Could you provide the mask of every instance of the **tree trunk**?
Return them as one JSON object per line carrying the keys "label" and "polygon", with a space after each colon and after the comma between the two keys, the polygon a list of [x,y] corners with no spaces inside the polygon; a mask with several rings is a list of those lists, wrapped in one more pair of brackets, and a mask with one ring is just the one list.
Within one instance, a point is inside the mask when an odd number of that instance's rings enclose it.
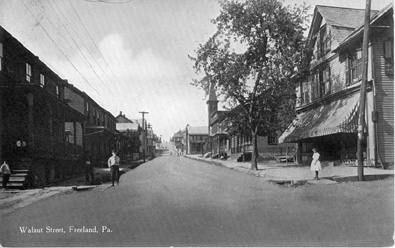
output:
{"label": "tree trunk", "polygon": [[251,170],[255,170],[254,171],[258,170],[257,162],[258,156],[257,138],[257,128],[255,128],[255,129],[252,133],[252,149],[251,166]]}

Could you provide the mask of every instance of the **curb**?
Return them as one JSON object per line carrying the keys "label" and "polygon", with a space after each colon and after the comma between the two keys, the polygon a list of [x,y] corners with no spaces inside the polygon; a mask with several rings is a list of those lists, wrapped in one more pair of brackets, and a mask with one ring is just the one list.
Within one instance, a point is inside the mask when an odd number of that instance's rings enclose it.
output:
{"label": "curb", "polygon": [[[364,180],[362,181],[369,181],[380,180],[385,179],[390,177],[394,177],[394,175],[392,174],[377,174],[375,175],[364,175]],[[333,177],[329,180],[333,180],[340,183],[343,182],[352,182],[359,181],[359,180],[358,176],[346,176],[342,177]]]}
{"label": "curb", "polygon": [[77,191],[84,191],[93,189],[97,187],[98,186],[72,186],[72,190]]}
{"label": "curb", "polygon": [[[193,160],[224,167],[242,172],[256,176],[261,178],[267,181],[281,185],[288,185],[295,186],[303,185],[307,183],[312,180],[306,179],[284,179],[266,178],[258,173],[254,173],[252,170],[237,167],[233,168],[234,167],[229,167],[225,165],[220,162],[214,161],[209,161],[205,159],[200,159],[187,156],[184,155],[184,157]],[[329,177],[322,177],[321,179],[331,180],[338,183],[347,182],[352,182],[359,181],[357,176],[331,176]],[[380,180],[395,176],[392,174],[374,174],[372,175],[364,175],[364,181],[369,181]]]}

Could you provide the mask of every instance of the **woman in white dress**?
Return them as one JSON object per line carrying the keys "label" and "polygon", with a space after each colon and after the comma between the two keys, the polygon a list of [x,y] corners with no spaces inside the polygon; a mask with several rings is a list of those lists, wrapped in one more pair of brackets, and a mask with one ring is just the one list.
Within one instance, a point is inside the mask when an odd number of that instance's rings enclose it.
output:
{"label": "woman in white dress", "polygon": [[320,158],[320,154],[318,153],[316,148],[314,148],[312,149],[313,153],[311,165],[311,171],[315,171],[315,178],[313,178],[317,180],[319,179],[318,174],[321,169],[322,169],[321,164],[319,158]]}

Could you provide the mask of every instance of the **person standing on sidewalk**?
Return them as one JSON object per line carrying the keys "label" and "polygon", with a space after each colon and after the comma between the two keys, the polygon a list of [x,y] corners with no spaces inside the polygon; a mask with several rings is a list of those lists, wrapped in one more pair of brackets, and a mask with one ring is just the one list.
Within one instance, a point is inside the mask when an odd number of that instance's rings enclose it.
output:
{"label": "person standing on sidewalk", "polygon": [[117,186],[119,183],[119,165],[120,159],[117,155],[115,150],[112,151],[112,155],[108,160],[108,165],[110,169],[111,172],[112,186],[114,186],[114,182],[117,182]]}
{"label": "person standing on sidewalk", "polygon": [[320,160],[320,155],[317,151],[317,148],[314,148],[312,149],[313,153],[311,165],[311,171],[315,171],[315,177],[314,179],[318,180],[319,178],[319,171],[322,170],[321,164],[319,158]]}
{"label": "person standing on sidewalk", "polygon": [[2,184],[3,190],[7,190],[7,184],[8,184],[11,172],[9,165],[8,165],[5,160],[4,163],[1,165],[0,170],[0,171],[2,175]]}

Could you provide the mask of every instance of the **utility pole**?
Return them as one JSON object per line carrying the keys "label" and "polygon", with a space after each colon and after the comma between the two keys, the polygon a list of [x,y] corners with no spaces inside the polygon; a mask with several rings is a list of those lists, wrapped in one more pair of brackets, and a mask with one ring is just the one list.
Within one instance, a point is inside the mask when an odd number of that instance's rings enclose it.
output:
{"label": "utility pole", "polygon": [[142,114],[142,120],[143,130],[142,137],[142,141],[143,145],[142,143],[143,148],[142,150],[143,162],[145,162],[145,155],[146,141],[146,137],[145,122],[144,118],[145,114],[149,114],[150,113],[143,111],[138,112]]}
{"label": "utility pole", "polygon": [[360,102],[359,111],[358,134],[357,149],[358,171],[358,181],[364,181],[363,166],[363,151],[362,142],[364,138],[365,122],[365,118],[366,90],[368,71],[368,56],[369,40],[370,22],[370,18],[371,0],[366,0],[365,15],[364,23],[363,46],[362,50],[363,54],[362,75],[362,79],[360,91]]}

